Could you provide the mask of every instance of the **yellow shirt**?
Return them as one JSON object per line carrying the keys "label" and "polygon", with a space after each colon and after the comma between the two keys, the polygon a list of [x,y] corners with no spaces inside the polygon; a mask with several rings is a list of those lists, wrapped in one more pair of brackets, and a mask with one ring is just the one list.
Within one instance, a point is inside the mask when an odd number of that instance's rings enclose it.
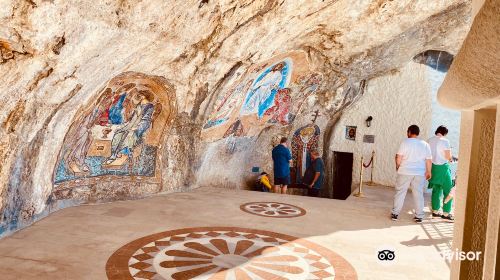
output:
{"label": "yellow shirt", "polygon": [[269,189],[271,190],[272,187],[271,186],[269,179],[266,175],[263,175],[262,177],[261,175],[260,182],[263,184]]}

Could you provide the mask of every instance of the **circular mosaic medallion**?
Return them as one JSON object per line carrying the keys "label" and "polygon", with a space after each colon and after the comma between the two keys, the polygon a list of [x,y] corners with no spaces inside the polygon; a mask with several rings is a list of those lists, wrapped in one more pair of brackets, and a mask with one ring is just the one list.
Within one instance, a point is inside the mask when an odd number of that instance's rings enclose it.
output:
{"label": "circular mosaic medallion", "polygon": [[173,230],[155,234],[138,239],[122,247],[111,256],[106,265],[106,271],[109,279],[216,279],[231,279],[244,280],[259,279],[275,279],[279,280],[294,279],[357,279],[356,273],[351,265],[344,259],[330,250],[305,240],[272,232],[242,228],[226,227],[208,227]]}
{"label": "circular mosaic medallion", "polygon": [[306,214],[306,210],[297,206],[279,202],[250,202],[240,206],[241,210],[252,214],[266,217],[281,218],[289,218],[301,216]]}

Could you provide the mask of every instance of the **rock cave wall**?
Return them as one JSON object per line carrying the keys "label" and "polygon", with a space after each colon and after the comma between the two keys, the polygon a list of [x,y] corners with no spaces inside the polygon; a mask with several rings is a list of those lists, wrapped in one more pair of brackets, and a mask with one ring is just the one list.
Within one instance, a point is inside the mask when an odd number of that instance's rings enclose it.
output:
{"label": "rock cave wall", "polygon": [[[360,97],[371,79],[390,74],[408,63],[415,55],[427,50],[444,50],[452,54],[457,52],[469,28],[470,4],[468,0],[420,1],[400,0],[355,1],[347,0],[312,1],[263,0],[215,1],[174,1],[2,0],[0,7],[0,168],[0,236],[4,236],[64,207],[86,203],[145,197],[152,194],[186,190],[198,186],[245,188],[252,175],[253,167],[270,171],[269,150],[280,136],[289,136],[298,151],[305,145],[315,145],[324,152],[330,146],[335,126],[344,109]],[[137,130],[119,131],[134,120],[133,115],[140,116],[148,105],[153,107],[149,128],[133,137]],[[102,117],[90,122],[100,108],[116,108],[115,98],[125,93],[128,105],[117,111],[123,120]],[[136,89],[120,89],[123,75],[139,75],[143,82],[134,82]],[[155,118],[162,119],[166,108],[172,109],[165,122],[166,129],[157,134]],[[143,168],[153,153],[155,160],[154,177]],[[138,94],[153,84],[161,84],[160,89]],[[83,153],[75,157],[69,151],[76,149]],[[59,170],[66,170],[65,176],[58,177]],[[327,170],[331,161],[326,153]]]}

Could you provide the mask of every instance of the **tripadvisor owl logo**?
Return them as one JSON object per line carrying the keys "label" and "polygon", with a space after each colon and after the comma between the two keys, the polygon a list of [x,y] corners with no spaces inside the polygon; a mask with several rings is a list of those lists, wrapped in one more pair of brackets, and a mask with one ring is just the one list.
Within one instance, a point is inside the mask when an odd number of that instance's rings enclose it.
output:
{"label": "tripadvisor owl logo", "polygon": [[395,259],[395,252],[387,249],[378,252],[378,259],[381,261],[391,261]]}
{"label": "tripadvisor owl logo", "polygon": [[396,251],[394,247],[387,245],[385,245],[380,247],[375,251],[377,260],[378,263],[385,266],[392,265],[394,264],[397,259],[396,254],[397,256]]}

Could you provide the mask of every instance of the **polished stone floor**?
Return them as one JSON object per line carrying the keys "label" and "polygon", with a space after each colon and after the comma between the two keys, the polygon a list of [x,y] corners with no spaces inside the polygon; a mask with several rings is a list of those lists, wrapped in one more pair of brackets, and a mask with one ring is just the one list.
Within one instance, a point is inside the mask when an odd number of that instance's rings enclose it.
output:
{"label": "polished stone floor", "polygon": [[[200,279],[330,279],[352,279],[356,274],[358,279],[449,279],[449,264],[439,255],[450,249],[453,225],[439,220],[426,219],[423,224],[414,224],[411,213],[411,195],[407,196],[404,212],[398,222],[391,221],[388,216],[392,201],[392,189],[385,187],[365,187],[365,198],[351,197],[344,201],[265,193],[208,188],[201,188],[190,192],[169,194],[140,200],[81,206],[61,210],[25,229],[0,241],[0,279],[108,279],[158,279],[162,278],[183,279],[196,276]],[[394,260],[379,260],[378,251],[389,250],[394,252]],[[133,277],[119,277],[128,273]]]}

